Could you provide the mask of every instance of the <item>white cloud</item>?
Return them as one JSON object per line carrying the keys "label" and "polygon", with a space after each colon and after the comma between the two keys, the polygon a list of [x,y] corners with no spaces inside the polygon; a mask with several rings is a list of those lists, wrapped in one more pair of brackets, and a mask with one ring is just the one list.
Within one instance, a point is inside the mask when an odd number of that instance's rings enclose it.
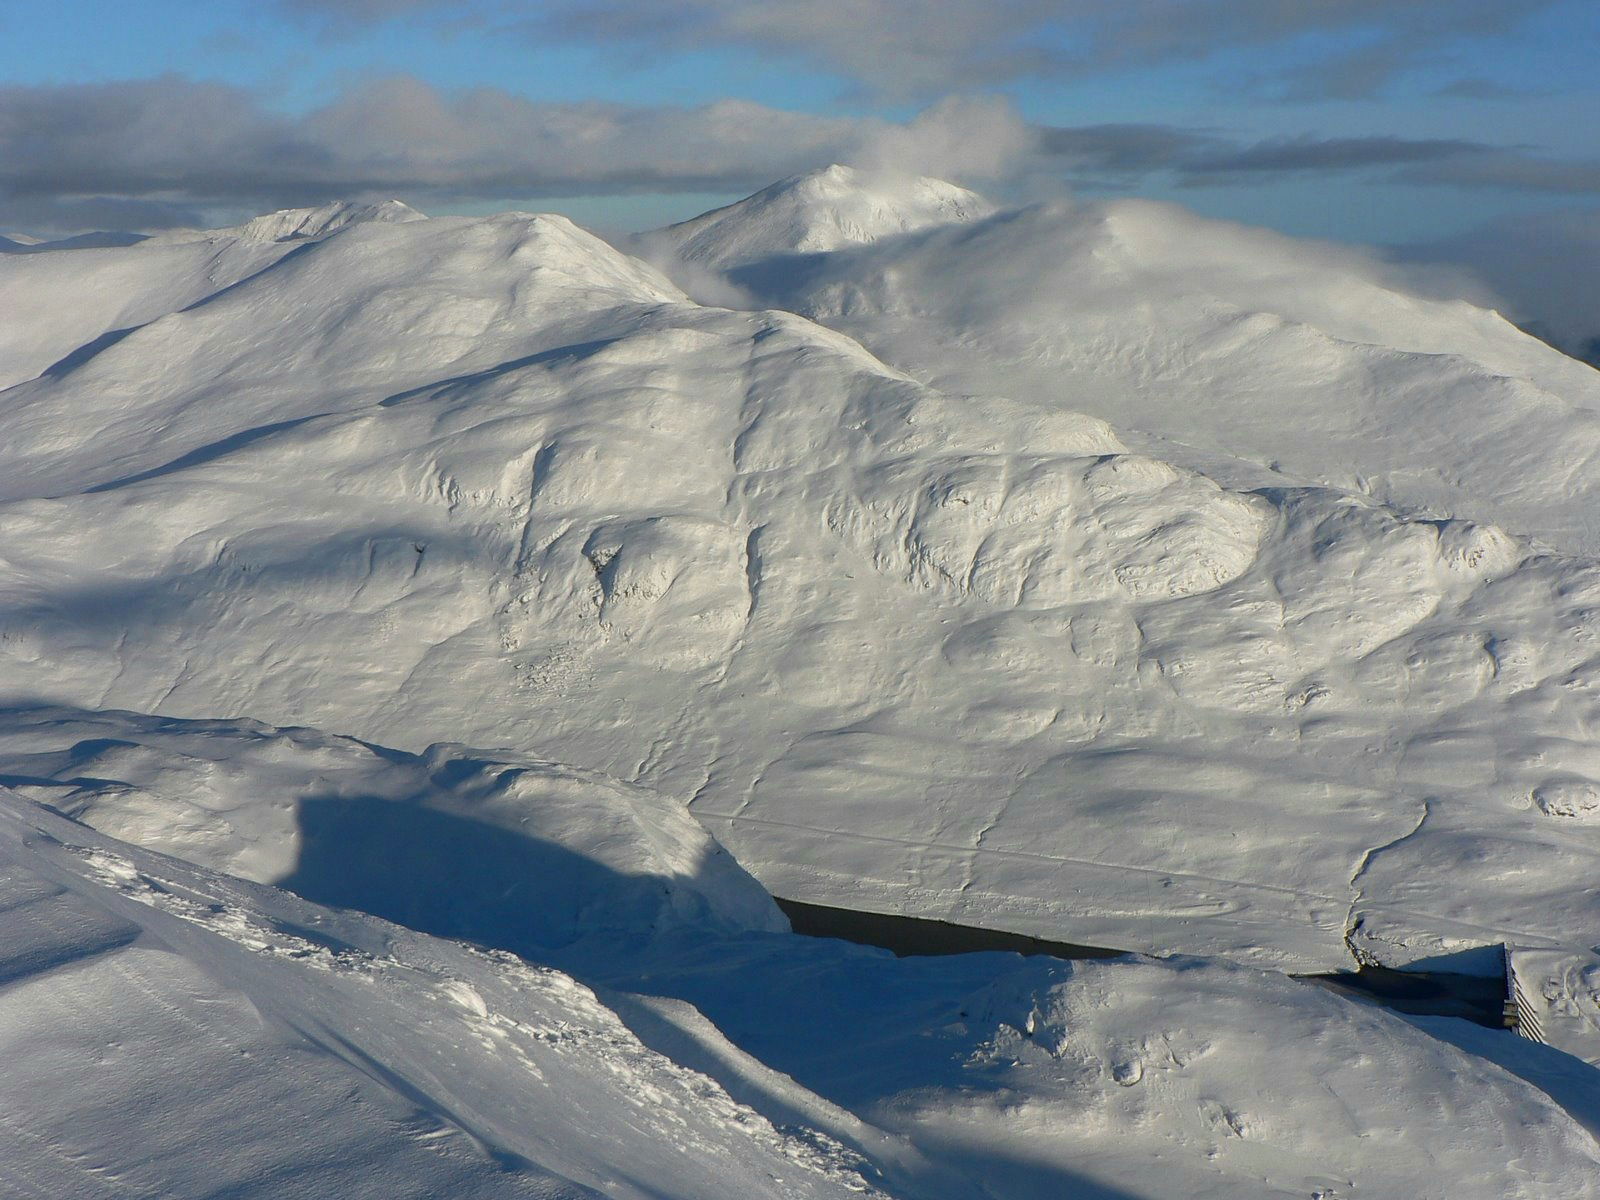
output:
{"label": "white cloud", "polygon": [[953,178],[1000,179],[1033,152],[1038,142],[1038,132],[1025,123],[1012,105],[996,97],[949,97],[930,107],[904,126],[886,124],[866,130],[856,158],[862,165],[879,169]]}

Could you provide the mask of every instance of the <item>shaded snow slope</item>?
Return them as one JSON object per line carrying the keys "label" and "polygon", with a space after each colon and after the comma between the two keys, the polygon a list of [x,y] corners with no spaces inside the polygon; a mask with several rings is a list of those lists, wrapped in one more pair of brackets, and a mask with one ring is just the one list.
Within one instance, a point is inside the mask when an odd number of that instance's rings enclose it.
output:
{"label": "shaded snow slope", "polygon": [[1087,411],[1107,419],[1142,448],[1251,486],[1316,483],[1364,492],[1410,511],[1495,523],[1571,552],[1599,552],[1600,373],[1551,349],[1487,309],[1419,295],[1385,269],[1341,250],[1195,216],[1168,205],[1126,199],[1095,206],[1033,208],[835,254],[746,264],[733,278],[765,301],[802,312],[857,337],[886,361],[946,388],[1013,395]]}
{"label": "shaded snow slope", "polygon": [[351,225],[231,287],[0,395],[0,685],[6,701],[313,725],[417,752],[439,741],[507,747],[644,784],[685,802],[768,888],[796,899],[897,911],[1128,949],[1214,953],[1307,970],[1347,966],[1355,952],[1399,964],[1504,941],[1553,946],[1592,937],[1600,896],[1578,883],[1600,867],[1600,767],[1588,750],[1600,717],[1600,569],[1467,520],[1409,519],[1367,497],[1318,486],[1241,490],[1127,447],[1106,423],[1045,396],[941,392],[884,365],[848,338],[793,315],[694,306],[658,273],[555,217],[507,216]]}
{"label": "shaded snow slope", "polygon": [[0,236],[0,254],[42,253],[66,250],[129,246],[147,240],[148,235],[136,233],[109,231],[84,233],[48,241],[20,235]]}
{"label": "shaded snow slope", "polygon": [[941,180],[888,173],[875,173],[835,164],[825,169],[782,180],[739,202],[667,228],[648,241],[669,248],[679,259],[704,266],[727,268],[775,254],[828,251],[937,225],[975,220],[994,211],[991,205],[978,194]]}
{"label": "shaded snow slope", "polygon": [[[1580,1200],[1600,1166],[1600,1146],[1542,1090],[1389,1014],[1265,972],[1190,959],[1069,964],[994,954],[903,961],[870,949],[786,935],[685,928],[624,951],[602,928],[538,963],[427,937],[353,912],[338,912],[118,842],[3,792],[0,796],[0,1153],[0,1196],[329,1196],[719,1197],[881,1195],[927,1200],[1041,1200],[1045,1198],[1251,1200],[1297,1195],[1472,1200]],[[1505,1033],[1493,1053],[1530,1078],[1555,1077],[1533,1048]],[[222,762],[240,747],[236,733],[179,730],[189,748],[210,737]]]}
{"label": "shaded snow slope", "polygon": [[[1077,962],[985,954],[902,960],[859,947],[786,938],[667,950],[648,960],[648,987],[668,998],[645,1001],[659,1044],[713,1048],[725,1037],[765,1065],[915,1146],[929,1163],[959,1168],[998,1200],[1120,1200],[1411,1197],[1447,1200],[1584,1196],[1600,1161],[1593,1071],[1542,1046],[1452,1020],[1430,1020],[1436,1041],[1399,1017],[1269,973],[1193,959]],[[1551,1103],[1550,1093],[1561,1094],[1588,1129]],[[1486,1052],[1523,1079],[1510,1078],[1475,1054]],[[739,1072],[717,1076],[736,1092]],[[609,972],[624,986],[625,967]]]}
{"label": "shaded snow slope", "polygon": [[0,782],[110,835],[247,879],[278,884],[309,898],[374,913],[425,932],[485,940],[516,951],[545,948],[599,932],[657,935],[672,928],[785,930],[788,926],[767,895],[675,800],[595,774],[547,762],[441,744],[418,756],[304,729],[281,730],[248,721],[189,722],[110,712],[41,709],[0,712]]}
{"label": "shaded snow slope", "polygon": [[0,1144],[0,1196],[11,1197],[366,1197],[711,1198],[872,1196],[858,1156],[810,1131],[779,1132],[708,1079],[646,1048],[591,991],[564,973],[328,909],[107,840],[8,793],[0,792]]}

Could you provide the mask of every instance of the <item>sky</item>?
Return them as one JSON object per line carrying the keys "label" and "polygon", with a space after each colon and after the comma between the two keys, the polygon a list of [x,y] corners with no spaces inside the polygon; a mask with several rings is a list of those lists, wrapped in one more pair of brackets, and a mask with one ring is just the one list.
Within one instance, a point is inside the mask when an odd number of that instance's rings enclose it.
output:
{"label": "sky", "polygon": [[[1495,230],[1539,230],[1593,250],[1600,202],[1600,4],[1593,0],[721,0],[55,0],[47,4],[0,0],[0,231],[48,236],[99,228],[148,229],[229,221],[258,211],[343,198],[398,197],[432,214],[518,208],[560,211],[603,231],[651,228],[730,201],[780,177],[837,161],[951,177],[1005,201],[1133,194],[1167,199],[1209,214],[1315,237],[1395,247],[1419,257],[1503,241]],[[1553,241],[1540,247],[1551,262],[1564,257]]]}

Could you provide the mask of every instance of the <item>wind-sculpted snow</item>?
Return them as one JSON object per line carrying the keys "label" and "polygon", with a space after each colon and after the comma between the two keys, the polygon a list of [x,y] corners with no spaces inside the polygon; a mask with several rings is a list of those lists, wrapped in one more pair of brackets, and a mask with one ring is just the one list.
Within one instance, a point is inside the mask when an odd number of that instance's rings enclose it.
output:
{"label": "wind-sculpted snow", "polygon": [[[356,223],[310,241],[236,285],[0,394],[0,685],[8,702],[313,725],[417,752],[440,741],[509,748],[648,785],[691,810],[778,895],[988,924],[1085,944],[1212,953],[1303,969],[1346,967],[1353,953],[1401,964],[1498,943],[1561,944],[1592,938],[1600,897],[1573,884],[1600,866],[1600,767],[1584,749],[1599,721],[1596,566],[1552,555],[1471,516],[1408,516],[1359,492],[1287,482],[1246,490],[1125,445],[1102,419],[1077,413],[1071,374],[1051,393],[941,392],[881,363],[855,342],[796,315],[699,307],[651,268],[554,217]],[[1027,214],[880,241],[878,250],[996,238],[1047,218]],[[1385,354],[1449,392],[1459,360]],[[979,272],[950,304],[977,303],[994,282]]]}

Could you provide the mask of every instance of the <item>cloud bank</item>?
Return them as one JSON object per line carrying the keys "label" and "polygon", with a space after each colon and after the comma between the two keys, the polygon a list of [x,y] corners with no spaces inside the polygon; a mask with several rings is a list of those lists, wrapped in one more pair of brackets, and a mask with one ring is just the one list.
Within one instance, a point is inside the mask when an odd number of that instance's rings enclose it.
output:
{"label": "cloud bank", "polygon": [[274,113],[242,88],[170,78],[91,85],[0,88],[0,223],[70,227],[83,214],[112,215],[119,204],[145,228],[193,222],[197,209],[274,207],[389,194],[433,202],[513,199],[599,193],[737,191],[840,160],[980,180],[1002,174],[1032,146],[1032,134],[1008,105],[990,98],[944,100],[906,123],[792,113],[734,99],[697,107],[648,107],[593,103],[538,103],[492,88],[444,92],[411,77],[390,78],[352,91],[326,106],[298,117]]}
{"label": "cloud bank", "polygon": [[152,80],[47,87],[0,87],[0,228],[51,234],[103,227],[146,229],[194,224],[210,213],[236,214],[338,199],[395,196],[416,203],[517,203],[575,195],[749,191],[788,175],[838,162],[941,176],[983,187],[1022,178],[1132,186],[1155,173],[1194,187],[1317,172],[1359,172],[1412,183],[1573,194],[1600,194],[1600,163],[1543,159],[1520,150],[1464,140],[1342,137],[1243,142],[1216,131],[1155,124],[1105,124],[1066,128],[1030,126],[1007,101],[991,96],[947,97],[906,121],[789,112],[738,99],[691,107],[535,102],[492,87],[444,92],[412,77],[392,77],[349,91],[321,108],[293,116],[274,111],[246,89],[167,76]]}
{"label": "cloud bank", "polygon": [[278,0],[283,7],[335,31],[388,20],[420,17],[492,28],[536,40],[554,39],[657,53],[735,48],[829,72],[871,92],[940,95],[1043,74],[1085,76],[1126,68],[1202,59],[1241,48],[1321,42],[1315,61],[1278,80],[1281,91],[1304,98],[1359,98],[1379,93],[1401,74],[1468,41],[1503,37],[1560,0],[1310,0],[1296,4],[1276,0],[895,0]]}

